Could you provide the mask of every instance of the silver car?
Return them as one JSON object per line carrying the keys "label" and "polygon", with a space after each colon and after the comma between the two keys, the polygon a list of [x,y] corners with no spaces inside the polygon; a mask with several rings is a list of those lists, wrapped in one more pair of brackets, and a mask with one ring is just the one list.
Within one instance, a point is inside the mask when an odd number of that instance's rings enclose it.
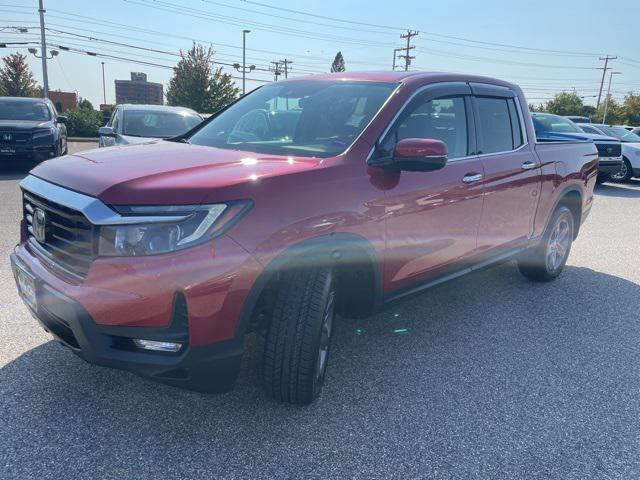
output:
{"label": "silver car", "polygon": [[188,108],[156,105],[121,104],[115,108],[107,125],[99,129],[99,147],[119,146],[144,143],[149,141],[182,135],[202,122],[203,118],[196,112]]}

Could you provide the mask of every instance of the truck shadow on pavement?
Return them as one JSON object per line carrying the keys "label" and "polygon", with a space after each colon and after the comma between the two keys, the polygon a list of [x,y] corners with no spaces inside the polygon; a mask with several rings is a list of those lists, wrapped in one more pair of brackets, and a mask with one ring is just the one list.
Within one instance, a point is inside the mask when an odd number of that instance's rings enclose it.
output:
{"label": "truck shadow on pavement", "polygon": [[[39,477],[66,478],[103,474],[115,478],[189,477],[208,472],[217,476],[249,476],[256,472],[267,477],[318,475],[381,475],[378,457],[386,456],[389,476],[432,472],[430,465],[453,474],[477,473],[490,466],[516,477],[562,461],[569,454],[585,470],[601,462],[631,462],[637,445],[640,333],[637,308],[640,284],[585,268],[568,266],[556,283],[533,284],[520,277],[512,262],[435,287],[364,320],[338,319],[326,386],[318,402],[305,409],[272,403],[260,389],[260,339],[250,339],[241,377],[234,391],[223,395],[204,395],[163,386],[124,372],[90,366],[53,341],[28,351],[0,370],[1,431],[0,458],[7,478]],[[507,452],[517,452],[518,461],[510,463]],[[390,458],[404,460],[393,468]]]}

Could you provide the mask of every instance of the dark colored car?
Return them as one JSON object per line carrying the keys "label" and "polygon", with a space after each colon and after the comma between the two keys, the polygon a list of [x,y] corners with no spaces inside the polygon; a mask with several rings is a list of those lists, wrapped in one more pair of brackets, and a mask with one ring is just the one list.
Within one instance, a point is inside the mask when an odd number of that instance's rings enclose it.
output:
{"label": "dark colored car", "polygon": [[99,129],[99,147],[118,146],[145,143],[174,137],[184,134],[203,121],[203,116],[188,108],[157,105],[140,105],[122,104],[115,108],[107,125]]}
{"label": "dark colored car", "polygon": [[58,115],[52,102],[47,99],[15,97],[0,97],[0,164],[13,163],[36,162],[64,155],[67,151],[67,142],[66,117]]}
{"label": "dark colored car", "polygon": [[566,117],[547,113],[533,112],[531,113],[537,138],[540,142],[548,142],[572,140],[585,141],[593,141],[598,151],[599,157],[599,162],[598,167],[599,175],[598,180],[601,182],[609,180],[611,176],[616,175],[621,171],[623,164],[622,149],[622,145],[619,139],[614,137],[589,133],[587,133],[572,121]]}
{"label": "dark colored car", "polygon": [[592,207],[599,155],[592,141],[537,142],[522,90],[513,84],[485,77],[411,72],[359,73],[322,74],[269,84],[245,96],[179,139],[118,149],[100,149],[43,163],[21,182],[24,204],[20,243],[10,257],[21,297],[42,326],[67,347],[89,362],[130,371],[175,386],[210,392],[231,389],[238,373],[248,331],[264,335],[262,377],[267,393],[277,400],[306,405],[318,396],[324,381],[335,315],[364,317],[389,302],[466,273],[508,259],[517,259],[521,273],[536,281],[550,281],[560,275],[581,225]]}

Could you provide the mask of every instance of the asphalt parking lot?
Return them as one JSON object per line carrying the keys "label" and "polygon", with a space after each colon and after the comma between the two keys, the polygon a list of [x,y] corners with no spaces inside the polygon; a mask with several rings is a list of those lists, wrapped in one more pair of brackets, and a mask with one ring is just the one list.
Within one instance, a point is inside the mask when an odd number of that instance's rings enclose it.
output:
{"label": "asphalt parking lot", "polygon": [[17,182],[25,173],[11,172],[0,177],[0,477],[8,479],[83,478],[102,479],[163,478],[298,478],[631,479],[640,477],[640,182],[598,187],[594,209],[572,251],[565,273],[552,284],[533,284],[521,277],[512,262],[485,270],[421,293],[369,319],[338,321],[326,386],[318,402],[307,408],[284,406],[268,401],[259,386],[260,340],[251,339],[240,380],[233,393],[207,396],[159,385],[123,372],[88,365],[54,341],[38,327],[18,298],[7,258],[17,239],[20,204]]}

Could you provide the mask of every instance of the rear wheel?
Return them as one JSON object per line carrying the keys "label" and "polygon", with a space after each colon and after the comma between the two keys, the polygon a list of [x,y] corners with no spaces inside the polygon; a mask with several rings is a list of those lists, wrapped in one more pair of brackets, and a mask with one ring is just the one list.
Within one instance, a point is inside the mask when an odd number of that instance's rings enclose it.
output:
{"label": "rear wheel", "polygon": [[562,206],[555,211],[542,239],[538,245],[524,254],[518,261],[519,270],[524,276],[530,279],[543,282],[550,281],[558,277],[562,271],[569,255],[574,233],[574,220],[571,211],[566,207]]}
{"label": "rear wheel", "polygon": [[618,183],[626,182],[630,180],[633,176],[632,167],[628,159],[624,158],[620,171],[615,174],[611,174],[611,180]]}
{"label": "rear wheel", "polygon": [[310,404],[319,395],[324,382],[334,321],[336,297],[333,270],[327,267],[315,267],[286,273],[280,281],[273,310],[273,314],[266,333],[263,363],[263,378],[264,386],[269,395],[279,401],[300,405]]}

